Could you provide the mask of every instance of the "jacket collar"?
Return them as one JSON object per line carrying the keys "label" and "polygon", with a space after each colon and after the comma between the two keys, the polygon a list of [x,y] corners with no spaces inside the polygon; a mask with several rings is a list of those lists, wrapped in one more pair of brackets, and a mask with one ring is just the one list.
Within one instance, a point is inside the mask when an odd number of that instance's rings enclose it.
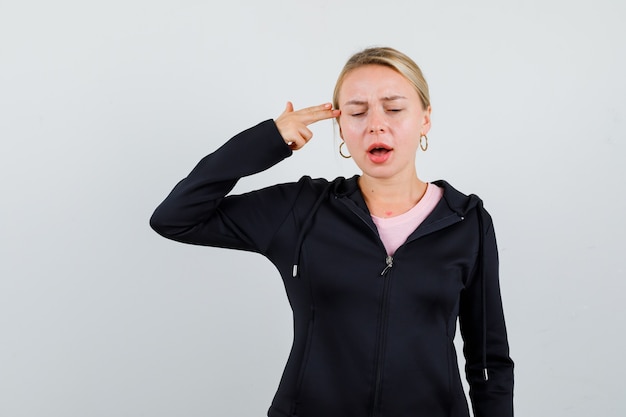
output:
{"label": "jacket collar", "polygon": [[[442,199],[427,219],[427,222],[435,221],[448,216],[454,213],[461,217],[465,217],[469,211],[476,207],[480,200],[476,195],[465,195],[456,189],[444,180],[437,180],[432,183],[440,187],[444,190]],[[340,197],[346,197],[353,201],[355,205],[369,214],[368,209],[358,185],[359,174],[347,179],[340,177],[334,180],[331,189],[335,196]]]}

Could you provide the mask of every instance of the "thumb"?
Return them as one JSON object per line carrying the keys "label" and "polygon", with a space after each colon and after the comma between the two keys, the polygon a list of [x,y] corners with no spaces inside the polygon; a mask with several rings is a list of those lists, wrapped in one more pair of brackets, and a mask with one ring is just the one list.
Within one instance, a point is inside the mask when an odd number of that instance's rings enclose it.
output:
{"label": "thumb", "polygon": [[294,110],[293,105],[291,101],[288,101],[284,110],[276,120],[282,119],[284,117],[288,114],[293,112]]}

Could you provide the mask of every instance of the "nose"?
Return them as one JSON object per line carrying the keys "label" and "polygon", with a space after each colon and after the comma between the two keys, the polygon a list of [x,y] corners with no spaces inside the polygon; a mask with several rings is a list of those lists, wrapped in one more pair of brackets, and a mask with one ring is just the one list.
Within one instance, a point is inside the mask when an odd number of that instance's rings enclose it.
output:
{"label": "nose", "polygon": [[369,128],[369,133],[372,134],[384,133],[386,131],[386,127],[385,123],[384,118],[378,111],[369,111],[369,118],[368,122]]}

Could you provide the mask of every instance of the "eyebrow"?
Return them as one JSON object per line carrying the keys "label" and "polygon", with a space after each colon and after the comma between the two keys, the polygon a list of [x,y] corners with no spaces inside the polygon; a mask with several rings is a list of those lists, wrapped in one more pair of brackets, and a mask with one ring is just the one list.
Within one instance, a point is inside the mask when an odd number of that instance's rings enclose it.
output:
{"label": "eyebrow", "polygon": [[[386,102],[391,101],[406,99],[406,97],[398,95],[393,95],[395,96],[390,96],[382,97],[381,100]],[[366,101],[360,100],[354,99],[356,100],[350,100],[343,104],[345,105],[366,105],[367,103]]]}

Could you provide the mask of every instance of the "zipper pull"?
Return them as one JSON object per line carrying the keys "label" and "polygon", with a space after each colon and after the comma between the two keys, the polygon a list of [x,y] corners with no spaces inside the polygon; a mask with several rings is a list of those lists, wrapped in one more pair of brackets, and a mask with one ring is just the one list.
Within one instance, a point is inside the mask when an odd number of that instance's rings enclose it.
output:
{"label": "zipper pull", "polygon": [[381,273],[380,276],[384,276],[388,271],[390,269],[393,267],[393,257],[389,255],[385,258],[386,266]]}

